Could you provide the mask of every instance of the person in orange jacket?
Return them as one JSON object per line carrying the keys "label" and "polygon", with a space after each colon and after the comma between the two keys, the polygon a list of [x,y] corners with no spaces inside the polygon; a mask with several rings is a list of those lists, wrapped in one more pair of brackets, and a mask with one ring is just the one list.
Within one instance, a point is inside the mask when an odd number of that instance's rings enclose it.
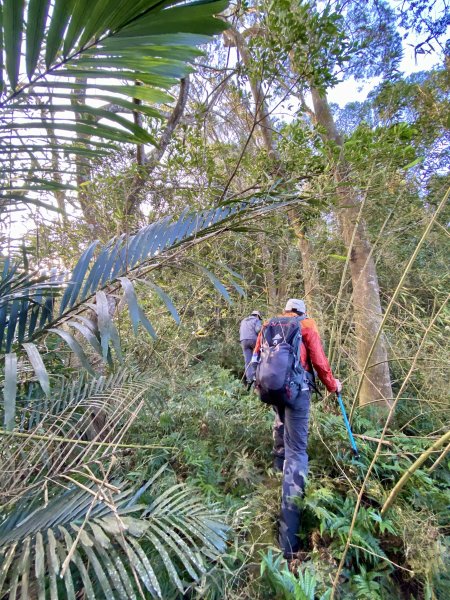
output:
{"label": "person in orange jacket", "polygon": [[[279,542],[285,558],[292,559],[299,549],[298,537],[301,516],[299,508],[292,499],[303,494],[304,486],[308,470],[307,442],[310,406],[311,387],[314,383],[314,369],[329,393],[340,392],[342,388],[341,382],[334,377],[324,351],[315,321],[307,316],[305,302],[299,299],[289,299],[281,316],[285,317],[300,318],[302,339],[300,347],[300,361],[305,371],[305,382],[298,388],[298,396],[291,401],[291,406],[274,407],[275,415],[273,430],[274,445],[273,450],[275,468],[283,471],[282,498],[280,517]],[[270,321],[265,321],[257,339],[252,359],[252,363],[258,363],[265,328]]]}

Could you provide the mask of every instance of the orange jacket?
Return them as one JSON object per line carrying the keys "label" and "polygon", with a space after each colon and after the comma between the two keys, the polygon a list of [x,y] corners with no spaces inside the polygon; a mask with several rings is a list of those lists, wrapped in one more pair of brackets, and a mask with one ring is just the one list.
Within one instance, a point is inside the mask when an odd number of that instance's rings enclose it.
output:
{"label": "orange jacket", "polygon": [[[335,392],[337,388],[335,379],[333,375],[328,361],[323,349],[319,333],[316,325],[313,319],[307,317],[301,321],[302,343],[300,349],[300,357],[301,363],[304,369],[311,372],[313,366],[316,371],[320,379],[330,393]],[[254,350],[254,355],[259,355],[264,330],[269,321],[265,321],[259,334],[257,340]],[[286,317],[299,317],[295,312],[285,312],[278,316]]]}

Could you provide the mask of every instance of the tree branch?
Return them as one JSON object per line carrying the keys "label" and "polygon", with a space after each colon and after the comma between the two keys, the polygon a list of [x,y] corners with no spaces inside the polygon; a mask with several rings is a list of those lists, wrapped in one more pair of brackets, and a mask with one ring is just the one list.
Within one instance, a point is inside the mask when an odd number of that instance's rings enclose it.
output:
{"label": "tree branch", "polygon": [[124,212],[127,217],[134,216],[138,211],[141,200],[141,193],[146,181],[159,163],[165,152],[169,144],[175,130],[180,121],[186,106],[189,93],[190,82],[188,77],[181,80],[179,95],[177,102],[168,120],[160,140],[159,145],[146,155],[143,152],[141,158],[142,164],[134,179],[131,190],[126,199]]}

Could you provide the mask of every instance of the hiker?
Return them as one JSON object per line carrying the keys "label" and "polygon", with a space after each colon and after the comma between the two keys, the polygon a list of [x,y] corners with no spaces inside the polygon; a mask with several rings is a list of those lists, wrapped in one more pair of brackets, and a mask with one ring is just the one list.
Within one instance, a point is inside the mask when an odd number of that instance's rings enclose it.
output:
{"label": "hiker", "polygon": [[283,472],[281,509],[279,523],[279,542],[285,558],[289,560],[294,558],[299,549],[300,510],[293,499],[297,496],[302,496],[308,469],[307,443],[311,388],[314,387],[314,371],[330,393],[342,391],[342,383],[334,377],[323,349],[319,333],[314,321],[307,316],[305,302],[299,299],[289,299],[282,314],[264,323],[258,337],[252,360],[257,365],[256,376],[256,388],[262,401],[272,405],[275,412],[273,431],[274,444],[273,451],[275,468]]}
{"label": "hiker", "polygon": [[254,375],[254,368],[251,373],[251,369],[250,365],[256,341],[262,325],[262,318],[260,313],[258,310],[254,310],[250,315],[242,320],[240,324],[240,342],[242,347],[245,363],[245,374],[248,385],[253,381]]}

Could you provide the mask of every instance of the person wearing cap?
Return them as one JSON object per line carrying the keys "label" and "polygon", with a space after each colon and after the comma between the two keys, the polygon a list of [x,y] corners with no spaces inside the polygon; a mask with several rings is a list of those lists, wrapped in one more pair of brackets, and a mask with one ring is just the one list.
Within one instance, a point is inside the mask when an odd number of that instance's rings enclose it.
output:
{"label": "person wearing cap", "polygon": [[245,374],[247,383],[251,383],[253,379],[253,373],[250,372],[250,365],[256,341],[262,325],[262,318],[260,313],[258,310],[254,310],[250,315],[242,320],[240,324],[240,341],[243,352],[245,363]]}
{"label": "person wearing cap", "polygon": [[[295,408],[289,407],[280,408],[274,407],[275,415],[273,430],[274,445],[273,450],[275,469],[283,471],[282,498],[279,525],[279,542],[285,559],[292,559],[299,550],[300,511],[293,498],[303,495],[304,485],[308,470],[307,444],[311,388],[314,384],[314,371],[330,393],[341,392],[342,383],[334,377],[324,351],[318,330],[314,320],[308,317],[304,301],[300,299],[289,299],[281,316],[286,317],[300,318],[302,341],[300,348],[300,361],[305,371],[305,383],[299,388],[298,395],[292,403]],[[252,363],[258,364],[264,329],[269,320],[263,324],[257,339],[252,358]]]}

